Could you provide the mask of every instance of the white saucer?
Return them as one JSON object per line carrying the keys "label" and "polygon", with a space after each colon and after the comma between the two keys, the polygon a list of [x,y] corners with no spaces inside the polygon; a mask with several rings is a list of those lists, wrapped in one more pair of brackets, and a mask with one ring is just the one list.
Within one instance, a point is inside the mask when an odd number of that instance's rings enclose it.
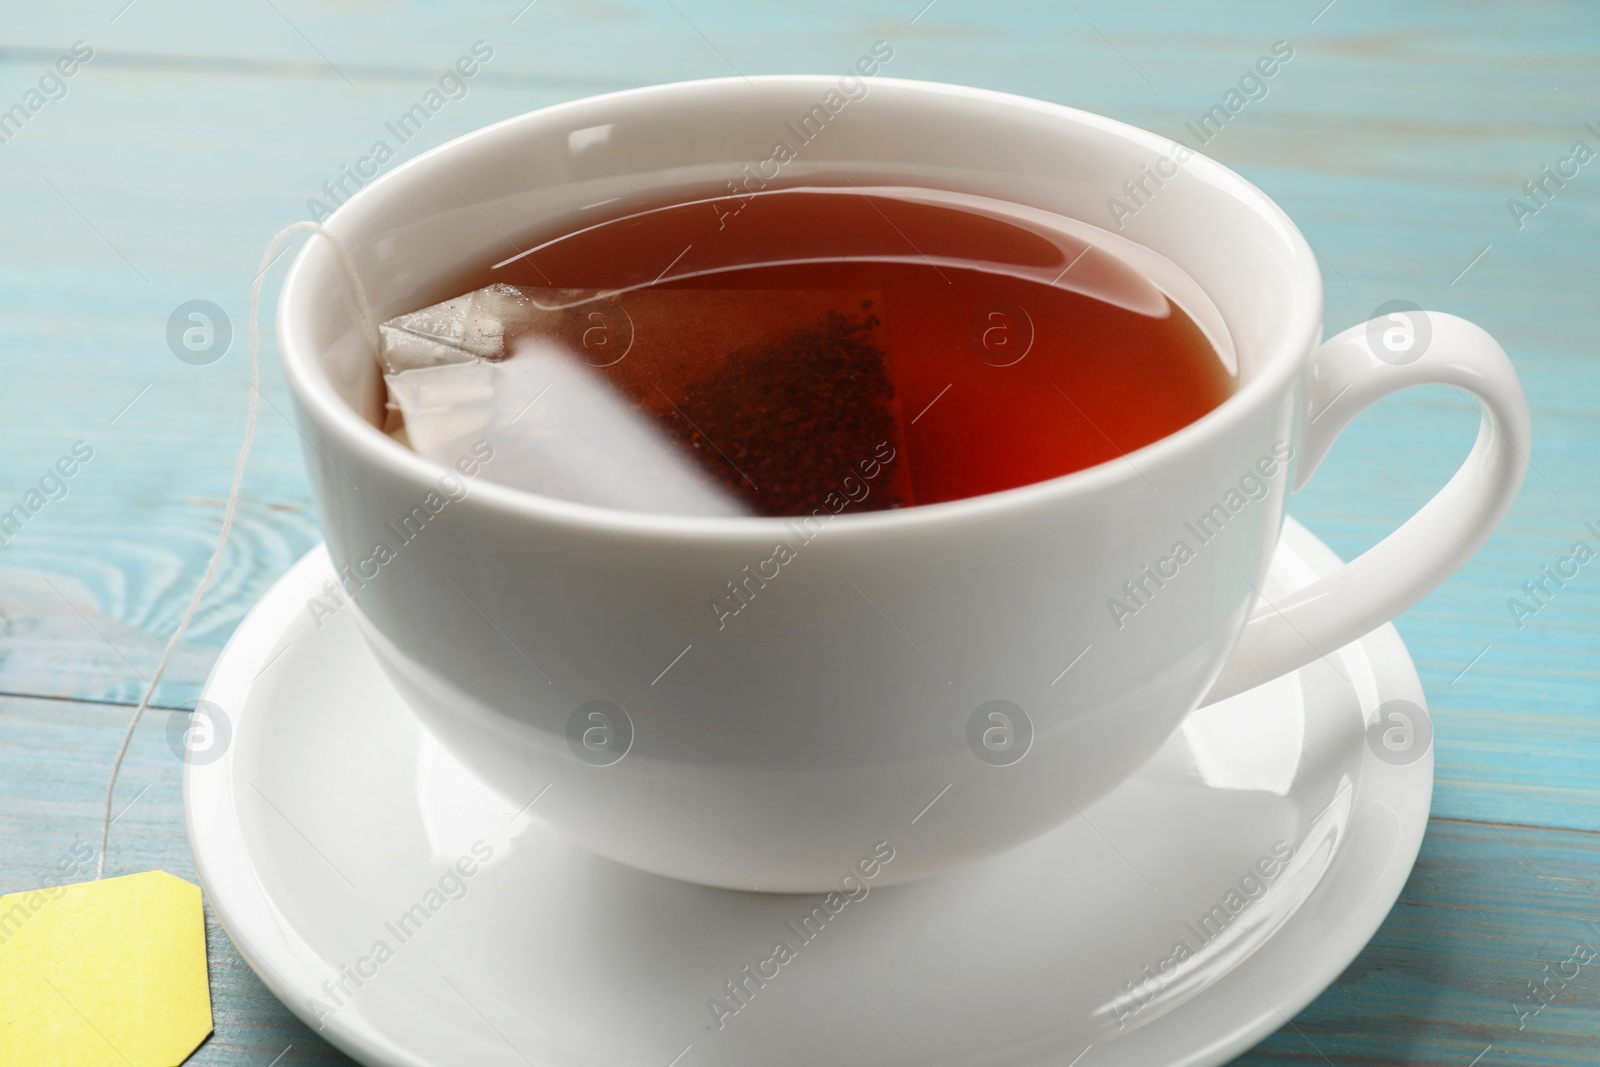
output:
{"label": "white saucer", "polygon": [[[1432,786],[1432,747],[1410,762],[1379,758],[1366,739],[1385,701],[1424,702],[1411,659],[1390,626],[1293,675],[1192,715],[1152,762],[1077,820],[1027,845],[964,871],[869,893],[830,912],[822,897],[749,894],[682,884],[614,865],[562,840],[539,821],[537,801],[493,795],[424,734],[369,655],[349,610],[314,624],[305,602],[333,572],[321,548],[288,572],[245,619],[218,662],[203,695],[221,709],[232,737],[212,762],[190,762],[184,783],[189,835],[200,879],[220,920],[245,958],[286,1004],[334,1044],[369,1066],[665,1067],[831,1065],[1203,1065],[1223,1063],[1283,1024],[1338,976],[1384,920],[1411,869],[1426,825]],[[1334,554],[1290,520],[1265,593],[1271,599],[1337,564]],[[1201,950],[1197,927],[1215,905],[1229,921]],[[800,920],[819,905],[827,922],[805,942]],[[743,979],[743,1005],[724,985]],[[725,1004],[718,1029],[710,999]]]}

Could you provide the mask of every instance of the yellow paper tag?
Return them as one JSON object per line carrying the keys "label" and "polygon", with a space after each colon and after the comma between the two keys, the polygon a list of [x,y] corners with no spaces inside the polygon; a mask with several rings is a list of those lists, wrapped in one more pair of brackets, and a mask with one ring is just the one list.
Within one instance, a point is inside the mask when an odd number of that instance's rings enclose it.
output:
{"label": "yellow paper tag", "polygon": [[111,879],[0,896],[0,1067],[178,1067],[212,1030],[200,888],[165,872],[152,871]]}

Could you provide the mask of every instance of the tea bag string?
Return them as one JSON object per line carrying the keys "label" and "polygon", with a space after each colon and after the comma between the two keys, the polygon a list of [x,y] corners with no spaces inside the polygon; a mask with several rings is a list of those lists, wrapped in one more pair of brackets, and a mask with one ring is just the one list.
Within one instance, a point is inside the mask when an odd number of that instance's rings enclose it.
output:
{"label": "tea bag string", "polygon": [[150,702],[217,569],[229,539],[238,504],[245,465],[253,443],[257,424],[260,378],[259,355],[259,309],[261,289],[266,274],[281,244],[296,232],[309,231],[321,236],[333,249],[358,306],[361,323],[375,360],[381,351],[377,325],[349,252],[337,237],[314,221],[296,222],[277,233],[268,244],[252,286],[249,320],[249,352],[250,390],[244,436],[234,468],[216,546],[203,573],[127,725],[113,762],[106,789],[95,880],[103,879],[115,785],[136,728]]}

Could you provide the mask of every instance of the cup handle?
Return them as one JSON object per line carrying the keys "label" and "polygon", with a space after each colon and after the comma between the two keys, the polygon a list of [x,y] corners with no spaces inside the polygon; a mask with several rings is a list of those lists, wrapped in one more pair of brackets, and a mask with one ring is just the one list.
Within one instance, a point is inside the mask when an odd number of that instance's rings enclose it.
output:
{"label": "cup handle", "polygon": [[1426,505],[1390,535],[1331,574],[1274,602],[1258,602],[1236,647],[1203,703],[1211,703],[1254,687],[1311,662],[1355,640],[1407,610],[1464,564],[1482,545],[1513,503],[1525,473],[1531,438],[1530,418],[1522,386],[1504,349],[1482,328],[1450,314],[1417,310],[1398,313],[1347,329],[1320,346],[1312,359],[1294,491],[1306,484],[1341,432],[1357,414],[1381,398],[1413,385],[1449,384],[1474,395],[1482,402],[1482,420],[1476,442],[1461,468]]}

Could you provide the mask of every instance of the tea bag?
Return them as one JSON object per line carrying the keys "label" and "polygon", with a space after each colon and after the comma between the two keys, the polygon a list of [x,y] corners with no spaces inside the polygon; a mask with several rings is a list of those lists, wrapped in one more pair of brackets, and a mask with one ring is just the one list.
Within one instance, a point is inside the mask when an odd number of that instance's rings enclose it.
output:
{"label": "tea bag", "polygon": [[899,416],[873,293],[743,290],[646,289],[617,293],[495,284],[382,324],[382,356],[392,412],[390,432],[421,454],[450,466],[484,441],[495,450],[484,476],[504,484],[569,500],[632,511],[701,515],[792,515],[897,506],[911,502]]}
{"label": "tea bag", "polygon": [[514,357],[497,362],[480,359],[427,366],[387,376],[391,394],[403,414],[411,448],[450,467],[485,442],[492,448],[492,459],[484,464],[485,476],[501,483],[568,500],[633,511],[691,515],[734,515],[747,513],[741,502],[708,477],[640,412],[631,406],[590,369],[551,339],[535,336],[517,342]]}
{"label": "tea bag", "polygon": [[548,302],[537,302],[528,291],[504,284],[495,284],[384,322],[379,329],[382,346],[380,358],[388,374],[477,360],[500,361],[508,357],[506,334],[527,334],[558,327],[566,316],[562,306],[595,294],[577,290],[547,290]]}

